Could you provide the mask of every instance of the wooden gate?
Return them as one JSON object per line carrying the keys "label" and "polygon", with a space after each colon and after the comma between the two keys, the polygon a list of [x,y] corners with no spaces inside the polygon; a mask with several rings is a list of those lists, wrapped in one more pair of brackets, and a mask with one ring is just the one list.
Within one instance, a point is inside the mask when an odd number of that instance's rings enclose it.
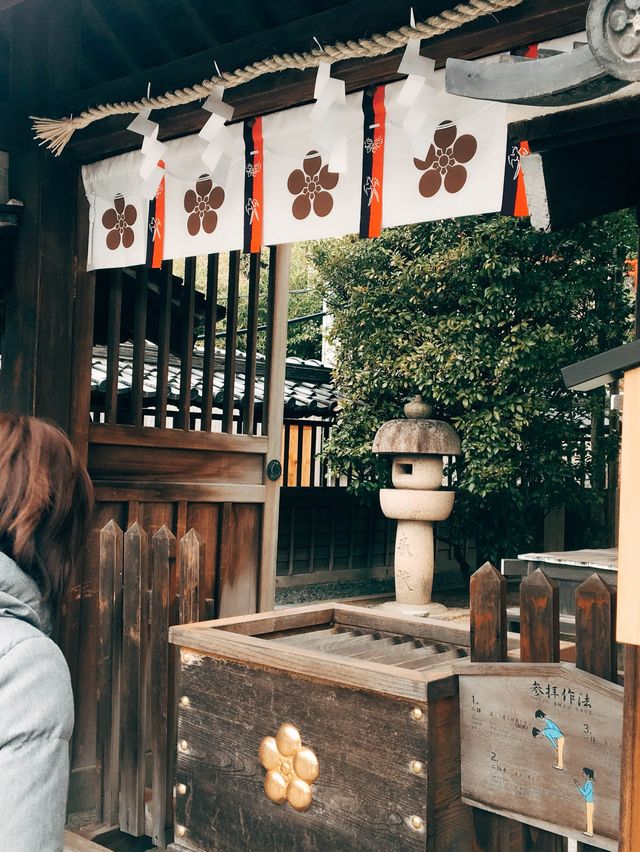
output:
{"label": "wooden gate", "polygon": [[[72,779],[69,810],[82,811],[94,807],[104,780],[97,757],[96,700],[99,633],[99,576],[100,530],[111,520],[125,531],[135,525],[151,537],[164,527],[179,540],[192,528],[197,529],[204,545],[199,611],[201,617],[233,616],[273,608],[279,498],[288,292],[289,247],[272,248],[264,263],[258,253],[249,256],[247,266],[237,251],[222,259],[213,254],[206,259],[206,294],[196,288],[196,258],[188,258],[180,278],[167,261],[160,270],[115,270],[86,275],[86,290],[77,294],[76,327],[84,329],[75,342],[73,440],[86,455],[97,498],[93,528],[82,567],[67,599],[62,642],[70,665],[76,700],[76,724],[72,755]],[[256,406],[258,343],[258,312],[261,290],[268,310],[263,402]],[[247,290],[246,343],[242,374],[237,374],[240,288]],[[107,374],[92,381],[92,352],[96,343],[107,347]],[[131,374],[119,389],[120,343],[132,340]],[[203,370],[194,370],[193,355],[196,340]],[[225,288],[218,282],[222,268],[229,271]],[[220,345],[220,324],[224,316],[224,344]],[[130,827],[133,833],[142,829],[137,819]]]}

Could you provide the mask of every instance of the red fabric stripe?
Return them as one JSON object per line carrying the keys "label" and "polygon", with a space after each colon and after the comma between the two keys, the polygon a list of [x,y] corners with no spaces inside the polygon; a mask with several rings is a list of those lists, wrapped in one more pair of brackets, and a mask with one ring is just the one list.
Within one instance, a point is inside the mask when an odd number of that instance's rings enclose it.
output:
{"label": "red fabric stripe", "polygon": [[377,192],[377,197],[373,194],[370,207],[369,237],[379,237],[381,232],[382,212],[383,180],[386,111],[385,106],[385,86],[377,86],[373,97],[374,123],[378,125],[374,129],[373,138],[375,147],[372,158],[372,171],[371,176],[373,185]]}
{"label": "red fabric stripe", "polygon": [[514,206],[514,215],[524,217],[529,215],[529,211],[522,165],[522,159],[530,153],[529,145],[527,141],[520,142],[520,167],[517,178],[517,185]]}
{"label": "red fabric stripe", "polygon": [[250,248],[251,252],[259,252],[262,246],[263,218],[263,150],[262,117],[256,117],[252,130],[255,155],[253,157],[254,172],[253,185],[253,197],[255,204],[257,213],[252,224],[251,233],[251,241]]}
{"label": "red fabric stripe", "polygon": [[[152,267],[156,269],[161,268],[163,257],[165,226],[165,177],[163,175],[156,194],[155,213],[156,225],[153,236]],[[165,168],[165,162],[161,160],[157,163],[161,168]]]}

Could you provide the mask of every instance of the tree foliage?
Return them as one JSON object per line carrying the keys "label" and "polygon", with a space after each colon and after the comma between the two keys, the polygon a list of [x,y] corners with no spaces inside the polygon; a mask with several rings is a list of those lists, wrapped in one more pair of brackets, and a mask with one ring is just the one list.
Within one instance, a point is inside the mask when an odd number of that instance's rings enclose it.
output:
{"label": "tree foliage", "polygon": [[[591,408],[602,416],[605,397],[567,392],[561,382],[560,367],[621,344],[629,334],[631,297],[623,279],[623,264],[637,238],[634,218],[624,212],[554,234],[534,232],[527,221],[501,217],[468,218],[388,230],[378,240],[358,241],[352,238],[317,244],[312,253],[333,320],[333,342],[337,349],[336,380],[343,407],[326,455],[336,471],[353,470],[353,490],[369,496],[388,483],[388,463],[371,454],[373,436],[382,421],[401,416],[403,403],[417,392],[434,405],[434,417],[450,421],[462,437],[462,456],[456,461],[457,496],[451,528],[458,555],[467,539],[475,540],[481,561],[519,553],[532,543],[536,521],[557,504],[584,509],[586,500],[602,500],[602,490],[582,488],[579,449]],[[614,442],[603,442],[599,459],[590,454],[585,461],[587,477],[602,469],[606,456],[614,451]]]}

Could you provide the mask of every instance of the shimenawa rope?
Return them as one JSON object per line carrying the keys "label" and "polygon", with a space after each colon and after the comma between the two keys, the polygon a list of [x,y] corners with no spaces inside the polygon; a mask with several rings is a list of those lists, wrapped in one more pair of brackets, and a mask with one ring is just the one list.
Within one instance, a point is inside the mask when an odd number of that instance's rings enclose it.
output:
{"label": "shimenawa rope", "polygon": [[267,74],[290,69],[303,70],[317,66],[328,59],[333,62],[359,58],[369,58],[387,54],[404,45],[413,38],[429,39],[454,30],[481,17],[522,4],[523,0],[469,0],[424,21],[371,37],[342,42],[305,52],[278,54],[194,85],[155,97],[146,97],[136,101],[105,104],[90,108],[78,115],[59,119],[31,116],[36,138],[58,157],[76,131],[108,116],[138,113],[148,109],[155,110],[190,103],[208,96],[215,85],[221,84],[226,88],[232,88]]}

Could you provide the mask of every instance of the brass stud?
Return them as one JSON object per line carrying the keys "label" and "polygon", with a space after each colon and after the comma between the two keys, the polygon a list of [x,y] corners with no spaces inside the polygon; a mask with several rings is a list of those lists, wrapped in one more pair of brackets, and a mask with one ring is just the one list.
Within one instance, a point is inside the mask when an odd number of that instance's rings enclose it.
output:
{"label": "brass stud", "polygon": [[176,825],[175,830],[175,834],[179,837],[184,837],[186,833],[186,827],[182,825]]}
{"label": "brass stud", "polygon": [[188,742],[184,739],[180,741],[179,746],[180,750],[184,752],[188,751]]}
{"label": "brass stud", "polygon": [[310,807],[312,803],[312,792],[310,786],[299,778],[294,778],[287,786],[286,798],[289,803],[296,811],[303,812],[307,811]]}
{"label": "brass stud", "polygon": [[190,700],[188,696],[184,695],[180,698],[179,702],[181,706],[186,708],[190,706]]}
{"label": "brass stud", "polygon": [[423,719],[424,714],[421,708],[419,707],[414,707],[411,712],[411,714],[414,720],[419,721]]}
{"label": "brass stud", "polygon": [[287,757],[291,757],[297,753],[302,747],[300,732],[293,725],[285,723],[278,730],[275,737],[276,745],[280,754]]}
{"label": "brass stud", "polygon": [[417,760],[413,760],[411,766],[411,768],[414,774],[419,775],[423,773],[424,766],[422,762]]}
{"label": "brass stud", "polygon": [[424,820],[419,816],[415,815],[410,818],[411,826],[414,830],[419,831],[424,828]]}
{"label": "brass stud", "polygon": [[183,783],[178,783],[176,787],[176,793],[179,795],[185,795],[187,792],[187,786]]}

